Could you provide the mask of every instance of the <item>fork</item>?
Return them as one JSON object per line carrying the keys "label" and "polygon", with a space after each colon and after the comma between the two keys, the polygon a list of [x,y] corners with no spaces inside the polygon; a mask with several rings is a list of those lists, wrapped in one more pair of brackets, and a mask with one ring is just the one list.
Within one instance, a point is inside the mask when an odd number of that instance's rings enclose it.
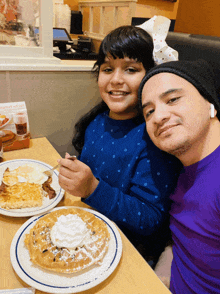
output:
{"label": "fork", "polygon": [[[43,172],[46,176],[52,176],[54,170],[60,166],[60,164],[57,164],[57,165],[50,169]],[[72,157],[71,155],[68,159],[72,160],[73,162],[76,158],[76,157],[74,154]]]}

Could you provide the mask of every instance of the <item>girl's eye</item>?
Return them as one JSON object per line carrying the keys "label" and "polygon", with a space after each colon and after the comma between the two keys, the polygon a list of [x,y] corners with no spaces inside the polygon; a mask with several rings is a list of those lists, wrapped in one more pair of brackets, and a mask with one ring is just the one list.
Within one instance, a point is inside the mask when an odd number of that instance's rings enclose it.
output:
{"label": "girl's eye", "polygon": [[168,101],[168,104],[170,104],[175,102],[180,99],[180,97],[176,97],[171,99]]}
{"label": "girl's eye", "polygon": [[110,68],[105,68],[101,71],[108,73],[112,71],[112,69]]}
{"label": "girl's eye", "polygon": [[136,68],[129,68],[125,71],[128,71],[130,73],[134,73],[138,71]]}

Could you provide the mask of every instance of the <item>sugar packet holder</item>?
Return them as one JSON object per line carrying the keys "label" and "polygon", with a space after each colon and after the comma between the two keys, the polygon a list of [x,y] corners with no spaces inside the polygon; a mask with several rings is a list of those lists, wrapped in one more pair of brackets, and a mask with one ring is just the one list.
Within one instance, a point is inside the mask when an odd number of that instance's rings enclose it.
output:
{"label": "sugar packet holder", "polygon": [[29,288],[20,288],[14,289],[0,290],[0,294],[35,294],[35,289],[31,287]]}
{"label": "sugar packet holder", "polygon": [[29,123],[26,105],[24,101],[20,102],[0,103],[0,136],[2,140],[3,148],[3,152],[8,151],[26,148],[28,148],[30,144],[30,138]]}

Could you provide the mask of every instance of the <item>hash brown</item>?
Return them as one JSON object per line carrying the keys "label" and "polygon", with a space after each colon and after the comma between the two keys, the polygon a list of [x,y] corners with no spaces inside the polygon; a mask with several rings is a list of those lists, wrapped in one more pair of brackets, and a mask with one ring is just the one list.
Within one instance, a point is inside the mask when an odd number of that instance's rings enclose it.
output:
{"label": "hash brown", "polygon": [[18,183],[14,185],[10,186],[6,185],[4,191],[0,193],[0,207],[6,209],[16,209],[23,208],[40,206],[42,205],[44,192],[40,184],[31,183],[25,182],[27,183]]}

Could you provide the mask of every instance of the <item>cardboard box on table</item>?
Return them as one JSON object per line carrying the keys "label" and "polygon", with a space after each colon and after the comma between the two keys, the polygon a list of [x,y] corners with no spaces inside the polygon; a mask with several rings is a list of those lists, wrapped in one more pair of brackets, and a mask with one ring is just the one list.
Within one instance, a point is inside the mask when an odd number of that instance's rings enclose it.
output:
{"label": "cardboard box on table", "polygon": [[3,148],[4,152],[18,149],[29,148],[30,142],[30,137],[29,124],[27,110],[25,102],[0,103],[0,136],[2,140]]}

